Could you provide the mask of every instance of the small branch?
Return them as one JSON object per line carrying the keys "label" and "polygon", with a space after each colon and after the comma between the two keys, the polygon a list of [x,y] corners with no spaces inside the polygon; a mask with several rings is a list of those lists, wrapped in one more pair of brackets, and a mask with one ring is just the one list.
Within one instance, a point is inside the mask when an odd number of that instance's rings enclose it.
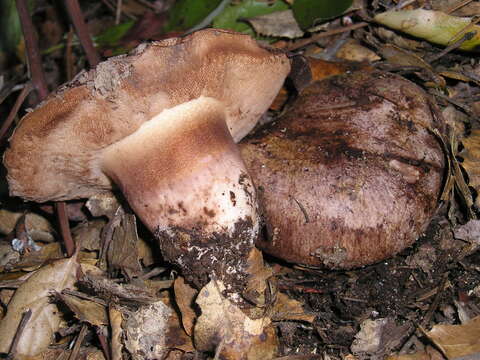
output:
{"label": "small branch", "polygon": [[107,360],[111,360],[110,349],[108,344],[107,339],[101,328],[97,328],[97,334],[98,338],[102,351],[104,355]]}
{"label": "small branch", "polygon": [[68,257],[74,256],[75,248],[75,244],[72,238],[69,225],[66,203],[62,201],[55,203],[61,234],[63,239]]}
{"label": "small branch", "polygon": [[18,112],[21,106],[27,97],[33,89],[33,84],[29,81],[25,85],[16,100],[14,105],[9,114],[7,118],[0,129],[0,144],[4,139],[5,135],[6,135]]}
{"label": "small branch", "polygon": [[94,46],[87,27],[85,22],[83,16],[81,9],[79,5],[78,0],[64,0],[71,19],[73,23],[79,39],[86,54],[89,63],[91,67],[95,67],[100,61],[99,56]]}
{"label": "small branch", "polygon": [[122,11],[122,0],[117,0],[116,12],[115,19],[115,25],[118,25],[120,23]]}
{"label": "small branch", "polygon": [[17,345],[26,326],[31,317],[32,313],[31,309],[28,309],[23,313],[19,324],[17,328],[9,350],[7,359],[16,359],[16,351]]}
{"label": "small branch", "polygon": [[288,47],[288,50],[291,51],[301,48],[310,44],[318,41],[319,39],[346,32],[368,26],[368,23],[364,22],[359,23],[327,31],[312,35],[310,38],[300,40]]}
{"label": "small branch", "polygon": [[37,40],[36,31],[33,25],[28,9],[26,0],[16,0],[17,8],[25,41],[25,46],[26,46],[28,62],[31,74],[32,81],[35,88],[41,101],[47,97],[49,91],[47,85],[45,76],[42,68],[41,57]]}
{"label": "small branch", "polygon": [[78,335],[74,346],[72,350],[68,359],[69,360],[73,360],[77,359],[80,349],[88,329],[88,326],[84,323]]}

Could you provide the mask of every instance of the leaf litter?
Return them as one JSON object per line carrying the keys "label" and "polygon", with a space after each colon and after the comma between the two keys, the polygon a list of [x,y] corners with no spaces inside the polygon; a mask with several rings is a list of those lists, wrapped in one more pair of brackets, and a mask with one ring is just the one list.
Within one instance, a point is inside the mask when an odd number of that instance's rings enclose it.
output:
{"label": "leaf litter", "polygon": [[[309,55],[327,54],[332,63],[312,59],[314,80],[347,71],[353,67],[376,67],[399,73],[423,86],[448,116],[452,135],[444,141],[450,155],[452,185],[447,187],[448,198],[424,236],[412,247],[393,258],[361,269],[338,271],[299,268],[268,258],[271,268],[260,272],[250,292],[258,308],[254,320],[222,296],[222,284],[214,280],[199,291],[191,288],[161,259],[142,224],[136,224],[128,210],[118,217],[119,201],[113,196],[100,196],[87,202],[88,222],[79,223],[73,234],[81,249],[75,258],[60,260],[61,248],[54,218],[37,207],[27,205],[27,213],[10,211],[4,194],[0,213],[1,249],[0,298],[4,311],[0,326],[0,351],[7,353],[25,310],[30,309],[32,313],[14,350],[17,357],[50,358],[71,353],[66,344],[80,334],[79,322],[87,324],[88,333],[78,353],[93,358],[103,358],[95,328],[111,327],[111,353],[114,358],[193,358],[198,350],[210,350],[210,356],[236,357],[243,352],[245,344],[254,344],[254,358],[264,358],[275,352],[284,358],[355,359],[451,359],[478,356],[480,302],[479,233],[477,216],[479,209],[479,165],[480,65],[476,51],[478,40],[478,2],[437,1],[432,4],[433,10],[416,2],[377,2],[341,11],[315,29],[309,28],[312,16],[292,22],[291,16],[277,29],[284,12],[307,1],[231,1],[213,21],[214,25],[245,31],[282,48],[296,48]],[[168,6],[162,7],[162,1],[124,0],[119,19],[124,23],[142,19],[147,10],[162,16],[168,15]],[[146,33],[168,37],[169,30],[161,16],[151,22],[156,30],[142,28],[130,33],[132,45],[143,40]],[[101,44],[104,54],[114,53],[126,45],[121,40],[127,26],[110,28],[110,40]],[[205,2],[204,13],[176,22],[180,32],[205,19],[220,1]],[[113,24],[115,1],[104,1],[112,6],[110,10],[87,5],[91,19],[107,16]],[[77,47],[71,54],[75,73],[84,67],[81,52]],[[12,249],[11,238],[23,234],[27,240],[19,251]],[[188,1],[177,1],[178,19],[184,18]],[[58,36],[49,36],[44,47],[61,46]],[[422,23],[425,18],[418,14],[432,16],[434,26]],[[61,25],[49,24],[39,30],[61,29]],[[184,344],[169,343],[168,332]],[[59,66],[55,65],[52,80],[59,79]],[[367,20],[368,27],[348,28]],[[63,55],[49,53],[57,64]],[[366,14],[390,29],[371,22]],[[341,58],[362,63],[338,62]],[[83,274],[76,278],[80,262]],[[260,284],[268,284],[268,288],[255,289]],[[48,20],[61,23],[49,14]],[[46,0],[47,8],[55,6]]]}

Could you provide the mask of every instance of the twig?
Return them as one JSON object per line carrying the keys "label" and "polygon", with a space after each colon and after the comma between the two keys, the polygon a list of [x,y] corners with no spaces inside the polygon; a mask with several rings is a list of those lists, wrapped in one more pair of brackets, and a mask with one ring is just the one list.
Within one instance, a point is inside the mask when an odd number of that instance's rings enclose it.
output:
{"label": "twig", "polygon": [[76,359],[79,352],[87,331],[88,330],[88,326],[84,323],[78,335],[74,346],[72,350],[68,359],[69,360],[74,360]]}
{"label": "twig", "polygon": [[448,53],[458,48],[466,41],[471,40],[474,36],[475,32],[469,32],[465,34],[459,39],[450,45],[448,46],[439,53],[432,56],[424,60],[427,62],[430,63],[435,61],[439,59]]}
{"label": "twig", "polygon": [[17,345],[20,339],[24,329],[30,319],[32,313],[31,309],[27,309],[22,315],[22,317],[16,331],[15,335],[13,339],[9,350],[7,359],[15,359],[16,357],[16,351]]}
{"label": "twig", "polygon": [[70,228],[68,220],[68,216],[65,202],[61,201],[62,202],[56,202],[55,205],[59,222],[60,229],[65,246],[68,258],[74,255],[75,249],[75,244],[73,240],[71,235]]}
{"label": "twig", "polygon": [[448,277],[449,273],[448,272],[444,274],[442,281],[439,287],[434,299],[420,325],[419,328],[425,328],[429,324],[434,313],[438,307],[439,304],[442,296],[445,290],[446,285],[448,280]]}
{"label": "twig", "polygon": [[27,97],[33,89],[32,82],[28,81],[25,85],[16,100],[14,105],[9,114],[7,118],[0,129],[0,144],[4,139],[5,135],[6,135],[18,112],[21,106]]}
{"label": "twig", "polygon": [[66,5],[72,21],[74,25],[78,37],[86,54],[89,63],[91,67],[95,66],[99,63],[100,59],[98,54],[94,46],[87,27],[82,14],[81,9],[79,5],[78,0],[65,0]]}
{"label": "twig", "polygon": [[122,11],[122,0],[117,0],[116,12],[115,21],[115,25],[118,25],[120,23]]}
{"label": "twig", "polygon": [[65,54],[66,62],[65,60],[66,73],[67,81],[69,81],[73,78],[74,74],[73,53],[73,47],[72,45],[74,32],[72,27],[71,26],[67,36]]}
{"label": "twig", "polygon": [[97,334],[102,350],[103,353],[106,359],[107,360],[111,360],[110,349],[105,335],[104,334],[102,329],[101,328],[97,328]]}
{"label": "twig", "polygon": [[40,101],[46,98],[48,94],[47,82],[42,68],[40,51],[39,51],[36,33],[28,9],[26,0],[16,0],[16,4],[21,24],[25,42],[29,67],[31,74],[32,82],[38,94]]}
{"label": "twig", "polygon": [[452,7],[445,11],[445,13],[450,14],[453,12],[470,3],[473,0],[463,0],[456,4],[452,6]]}
{"label": "twig", "polygon": [[316,42],[320,39],[345,32],[358,29],[364,27],[368,26],[368,23],[364,22],[359,22],[361,23],[354,24],[347,26],[323,32],[313,35],[309,38],[300,40],[288,47],[288,50],[291,51],[299,49],[312,43]]}

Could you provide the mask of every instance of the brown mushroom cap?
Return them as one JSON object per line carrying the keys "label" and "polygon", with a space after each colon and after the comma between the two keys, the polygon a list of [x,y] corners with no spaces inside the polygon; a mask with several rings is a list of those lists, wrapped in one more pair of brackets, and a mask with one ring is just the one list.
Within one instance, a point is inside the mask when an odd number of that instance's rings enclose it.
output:
{"label": "brown mushroom cap", "polygon": [[217,29],[208,29],[191,34],[184,38],[174,38],[139,46],[131,55],[114,57],[100,64],[93,70],[81,74],[42,103],[32,112],[23,118],[10,141],[10,147],[5,154],[4,163],[8,170],[8,178],[11,195],[39,202],[89,197],[112,187],[111,181],[99,168],[99,154],[107,147],[135,132],[140,126],[168,108],[203,96],[215,98],[225,105],[227,125],[234,140],[238,141],[252,129],[261,115],[268,107],[281,86],[290,66],[285,54],[262,48],[249,36]]}
{"label": "brown mushroom cap", "polygon": [[258,235],[259,225],[255,190],[235,143],[250,130],[272,102],[289,71],[290,63],[285,54],[262,48],[248,36],[221,30],[207,29],[183,38],[170,39],[140,47],[131,55],[116,57],[98,65],[95,70],[85,73],[50,97],[33,112],[24,117],[12,137],[4,158],[11,194],[38,202],[88,197],[111,188],[113,183],[118,186],[137,215],[156,236],[165,259],[178,265],[184,276],[199,286],[206,283],[211,276],[223,280],[235,299],[245,288],[249,255],[254,249],[254,241]]}
{"label": "brown mushroom cap", "polygon": [[435,211],[444,173],[444,156],[440,143],[431,130],[437,129],[442,133],[443,127],[432,111],[433,104],[423,90],[401,77],[381,72],[357,72],[314,83],[307,88],[286,115],[265,129],[241,142],[241,153],[257,188],[257,193],[264,215],[268,236],[256,243],[262,250],[290,262],[316,266],[326,266],[336,268],[350,268],[377,262],[393,255],[411,244],[425,229]]}

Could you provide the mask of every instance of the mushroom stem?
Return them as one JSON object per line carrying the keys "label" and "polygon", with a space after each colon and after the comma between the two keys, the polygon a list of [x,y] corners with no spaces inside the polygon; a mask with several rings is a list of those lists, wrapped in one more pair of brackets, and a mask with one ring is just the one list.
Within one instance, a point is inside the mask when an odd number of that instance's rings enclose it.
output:
{"label": "mushroom stem", "polygon": [[101,157],[102,170],[119,187],[134,211],[158,239],[165,259],[178,265],[186,277],[199,286],[204,285],[213,276],[241,290],[245,284],[246,259],[253,248],[259,230],[255,191],[237,147],[226,125],[225,107],[213,98],[201,97],[162,112],[151,120],[143,124],[139,130],[105,149]]}

